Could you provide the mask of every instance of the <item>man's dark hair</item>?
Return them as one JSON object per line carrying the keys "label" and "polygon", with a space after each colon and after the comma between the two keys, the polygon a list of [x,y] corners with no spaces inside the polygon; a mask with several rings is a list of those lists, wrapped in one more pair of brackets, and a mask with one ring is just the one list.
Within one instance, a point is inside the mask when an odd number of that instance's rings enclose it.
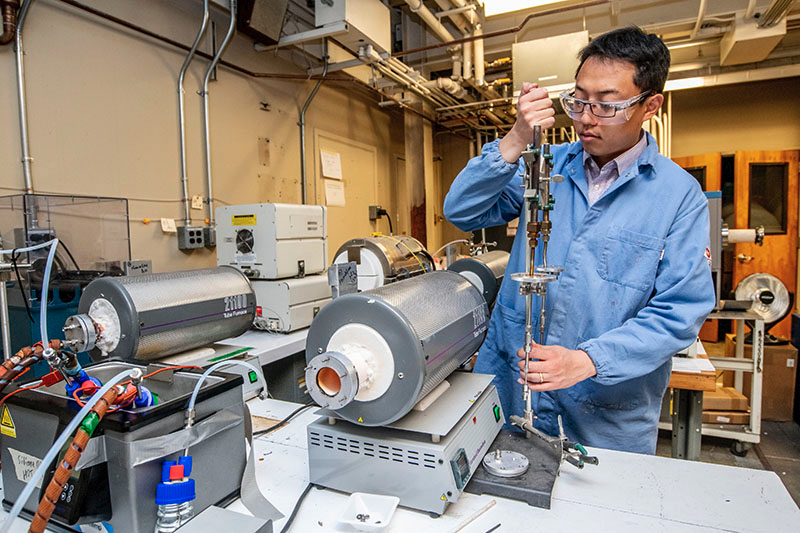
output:
{"label": "man's dark hair", "polygon": [[587,59],[595,57],[607,60],[622,60],[633,64],[636,70],[633,81],[638,88],[651,94],[657,94],[662,92],[667,78],[670,64],[670,52],[660,38],[653,34],[647,34],[640,27],[632,26],[609,31],[594,39],[582,49],[579,55],[580,64],[576,72],[576,76]]}

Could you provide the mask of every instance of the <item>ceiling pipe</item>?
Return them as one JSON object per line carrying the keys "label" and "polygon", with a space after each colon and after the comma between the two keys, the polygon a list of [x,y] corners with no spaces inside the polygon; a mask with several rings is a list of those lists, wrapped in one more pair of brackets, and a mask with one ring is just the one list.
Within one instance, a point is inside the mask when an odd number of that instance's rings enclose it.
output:
{"label": "ceiling pipe", "polygon": [[749,0],[747,8],[745,15],[745,19],[748,20],[750,19],[754,16],[756,7],[756,0]]}
{"label": "ceiling pipe", "polygon": [[434,80],[423,83],[426,88],[437,88],[445,91],[456,98],[462,99],[467,96],[467,91],[457,82],[449,78],[441,77]]}
{"label": "ceiling pipe", "polygon": [[323,79],[327,73],[329,63],[328,52],[328,44],[327,39],[323,39],[323,48],[322,52],[323,58],[323,68],[322,75],[309,95],[300,113],[298,125],[300,130],[301,185],[301,195],[303,205],[307,204],[307,176],[305,130],[305,119],[306,113],[310,105],[317,93],[321,85]]}
{"label": "ceiling pipe", "polygon": [[[205,155],[207,186],[207,196],[206,201],[208,208],[208,220],[207,227],[213,229],[215,225],[213,198],[213,189],[209,118],[209,93],[208,89],[211,76],[235,32],[237,8],[237,0],[230,0],[229,8],[230,10],[230,20],[227,33],[218,51],[209,65],[205,75],[203,89],[201,94],[204,105],[204,128],[203,132],[205,143]],[[215,238],[212,237],[211,242],[215,242]],[[210,242],[207,238],[206,243]]]}
{"label": "ceiling pipe", "polygon": [[700,30],[705,16],[707,4],[707,0],[700,0],[700,4],[699,6],[697,19],[694,27],[691,33],[692,38],[694,38]]}
{"label": "ceiling pipe", "polygon": [[[486,84],[485,79],[484,39],[477,38],[473,44],[474,54],[474,82],[478,87],[482,87]],[[482,24],[476,24],[474,28],[473,37],[479,37],[483,35]]]}
{"label": "ceiling pipe", "polygon": [[2,32],[0,32],[0,45],[5,45],[14,40],[16,34],[17,14],[20,6],[19,4],[19,0],[2,0],[0,3],[0,11],[2,11]]}
{"label": "ceiling pipe", "polygon": [[473,46],[473,42],[465,42],[462,46],[463,63],[462,65],[463,79],[471,79],[473,74],[473,67],[472,62],[473,52],[472,50]]}
{"label": "ceiling pipe", "polygon": [[758,21],[757,28],[767,28],[776,25],[784,17],[795,0],[773,0],[766,10],[762,14]]}
{"label": "ceiling pipe", "polygon": [[443,42],[450,42],[454,40],[454,38],[429,9],[424,5],[422,0],[404,0],[412,12],[416,13]]}
{"label": "ceiling pipe", "polygon": [[209,0],[204,0],[204,9],[202,23],[192,46],[188,54],[185,59],[179,74],[177,87],[179,98],[179,119],[180,141],[181,182],[182,188],[182,201],[184,208],[184,218],[185,226],[191,226],[191,220],[189,202],[189,196],[186,157],[185,124],[184,95],[184,90],[183,85],[186,72],[196,52],[200,42],[207,29],[209,17]]}
{"label": "ceiling pipe", "polygon": [[[27,104],[25,88],[24,56],[22,34],[22,29],[28,12],[33,0],[24,0],[19,11],[15,34],[15,57],[18,99],[22,161],[25,187],[24,192],[29,195],[34,192],[33,187],[31,165],[32,160],[30,153],[28,130],[28,123]],[[31,225],[36,226],[36,218],[34,213]]]}

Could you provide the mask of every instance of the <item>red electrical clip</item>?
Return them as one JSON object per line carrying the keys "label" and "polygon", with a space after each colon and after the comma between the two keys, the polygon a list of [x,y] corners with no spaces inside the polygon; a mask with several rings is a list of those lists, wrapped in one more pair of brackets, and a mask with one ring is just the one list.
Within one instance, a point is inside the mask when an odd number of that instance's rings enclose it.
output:
{"label": "red electrical clip", "polygon": [[52,371],[41,378],[42,383],[46,386],[51,386],[58,383],[64,379],[63,375],[58,371]]}

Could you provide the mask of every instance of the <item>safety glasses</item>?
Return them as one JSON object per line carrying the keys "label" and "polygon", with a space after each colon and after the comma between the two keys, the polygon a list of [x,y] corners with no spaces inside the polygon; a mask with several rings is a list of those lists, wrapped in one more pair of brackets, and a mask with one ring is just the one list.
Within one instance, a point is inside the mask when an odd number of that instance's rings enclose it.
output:
{"label": "safety glasses", "polygon": [[567,114],[575,120],[580,120],[582,115],[587,107],[594,116],[600,119],[606,124],[620,124],[628,121],[631,115],[628,110],[633,106],[642,101],[650,95],[650,90],[623,101],[591,101],[578,98],[574,96],[575,89],[562,92],[559,96],[562,107]]}

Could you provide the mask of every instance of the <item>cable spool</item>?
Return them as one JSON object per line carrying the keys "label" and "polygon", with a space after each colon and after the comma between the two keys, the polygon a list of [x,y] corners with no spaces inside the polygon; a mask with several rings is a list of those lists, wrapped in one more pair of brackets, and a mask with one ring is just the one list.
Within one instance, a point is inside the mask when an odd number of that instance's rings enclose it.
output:
{"label": "cable spool", "polygon": [[311,396],[320,406],[330,409],[346,420],[363,426],[380,426],[394,422],[408,413],[417,402],[430,392],[461,364],[476,352],[483,340],[488,324],[488,307],[481,293],[461,275],[452,272],[438,271],[364,292],[345,295],[335,299],[321,310],[309,329],[306,348],[306,385]]}
{"label": "cable spool", "polygon": [[509,259],[510,253],[499,250],[495,250],[483,254],[461,259],[453,263],[447,270],[459,273],[475,285],[477,289],[481,291],[488,305],[492,306],[499,291]]}
{"label": "cable spool", "polygon": [[752,301],[750,310],[760,315],[765,323],[765,344],[785,344],[789,342],[768,333],[770,329],[788,315],[792,306],[792,297],[786,287],[780,279],[768,273],[755,273],[744,278],[737,286],[735,290],[735,300],[740,301]]}
{"label": "cable spool", "polygon": [[148,360],[162,357],[212,343],[222,339],[237,336],[248,330],[255,316],[255,297],[249,281],[241,271],[231,267],[224,266],[218,268],[194,270],[136,276],[96,279],[87,286],[81,297],[78,308],[80,314],[69,317],[64,328],[67,345],[77,352],[88,351],[96,361],[106,357]]}
{"label": "cable spool", "polygon": [[434,271],[435,267],[433,259],[420,242],[412,237],[403,235],[399,236],[387,236],[383,235],[360,239],[352,239],[344,243],[337,251],[333,263],[343,263],[354,261],[358,263],[358,289],[362,291],[377,288],[389,283]]}

